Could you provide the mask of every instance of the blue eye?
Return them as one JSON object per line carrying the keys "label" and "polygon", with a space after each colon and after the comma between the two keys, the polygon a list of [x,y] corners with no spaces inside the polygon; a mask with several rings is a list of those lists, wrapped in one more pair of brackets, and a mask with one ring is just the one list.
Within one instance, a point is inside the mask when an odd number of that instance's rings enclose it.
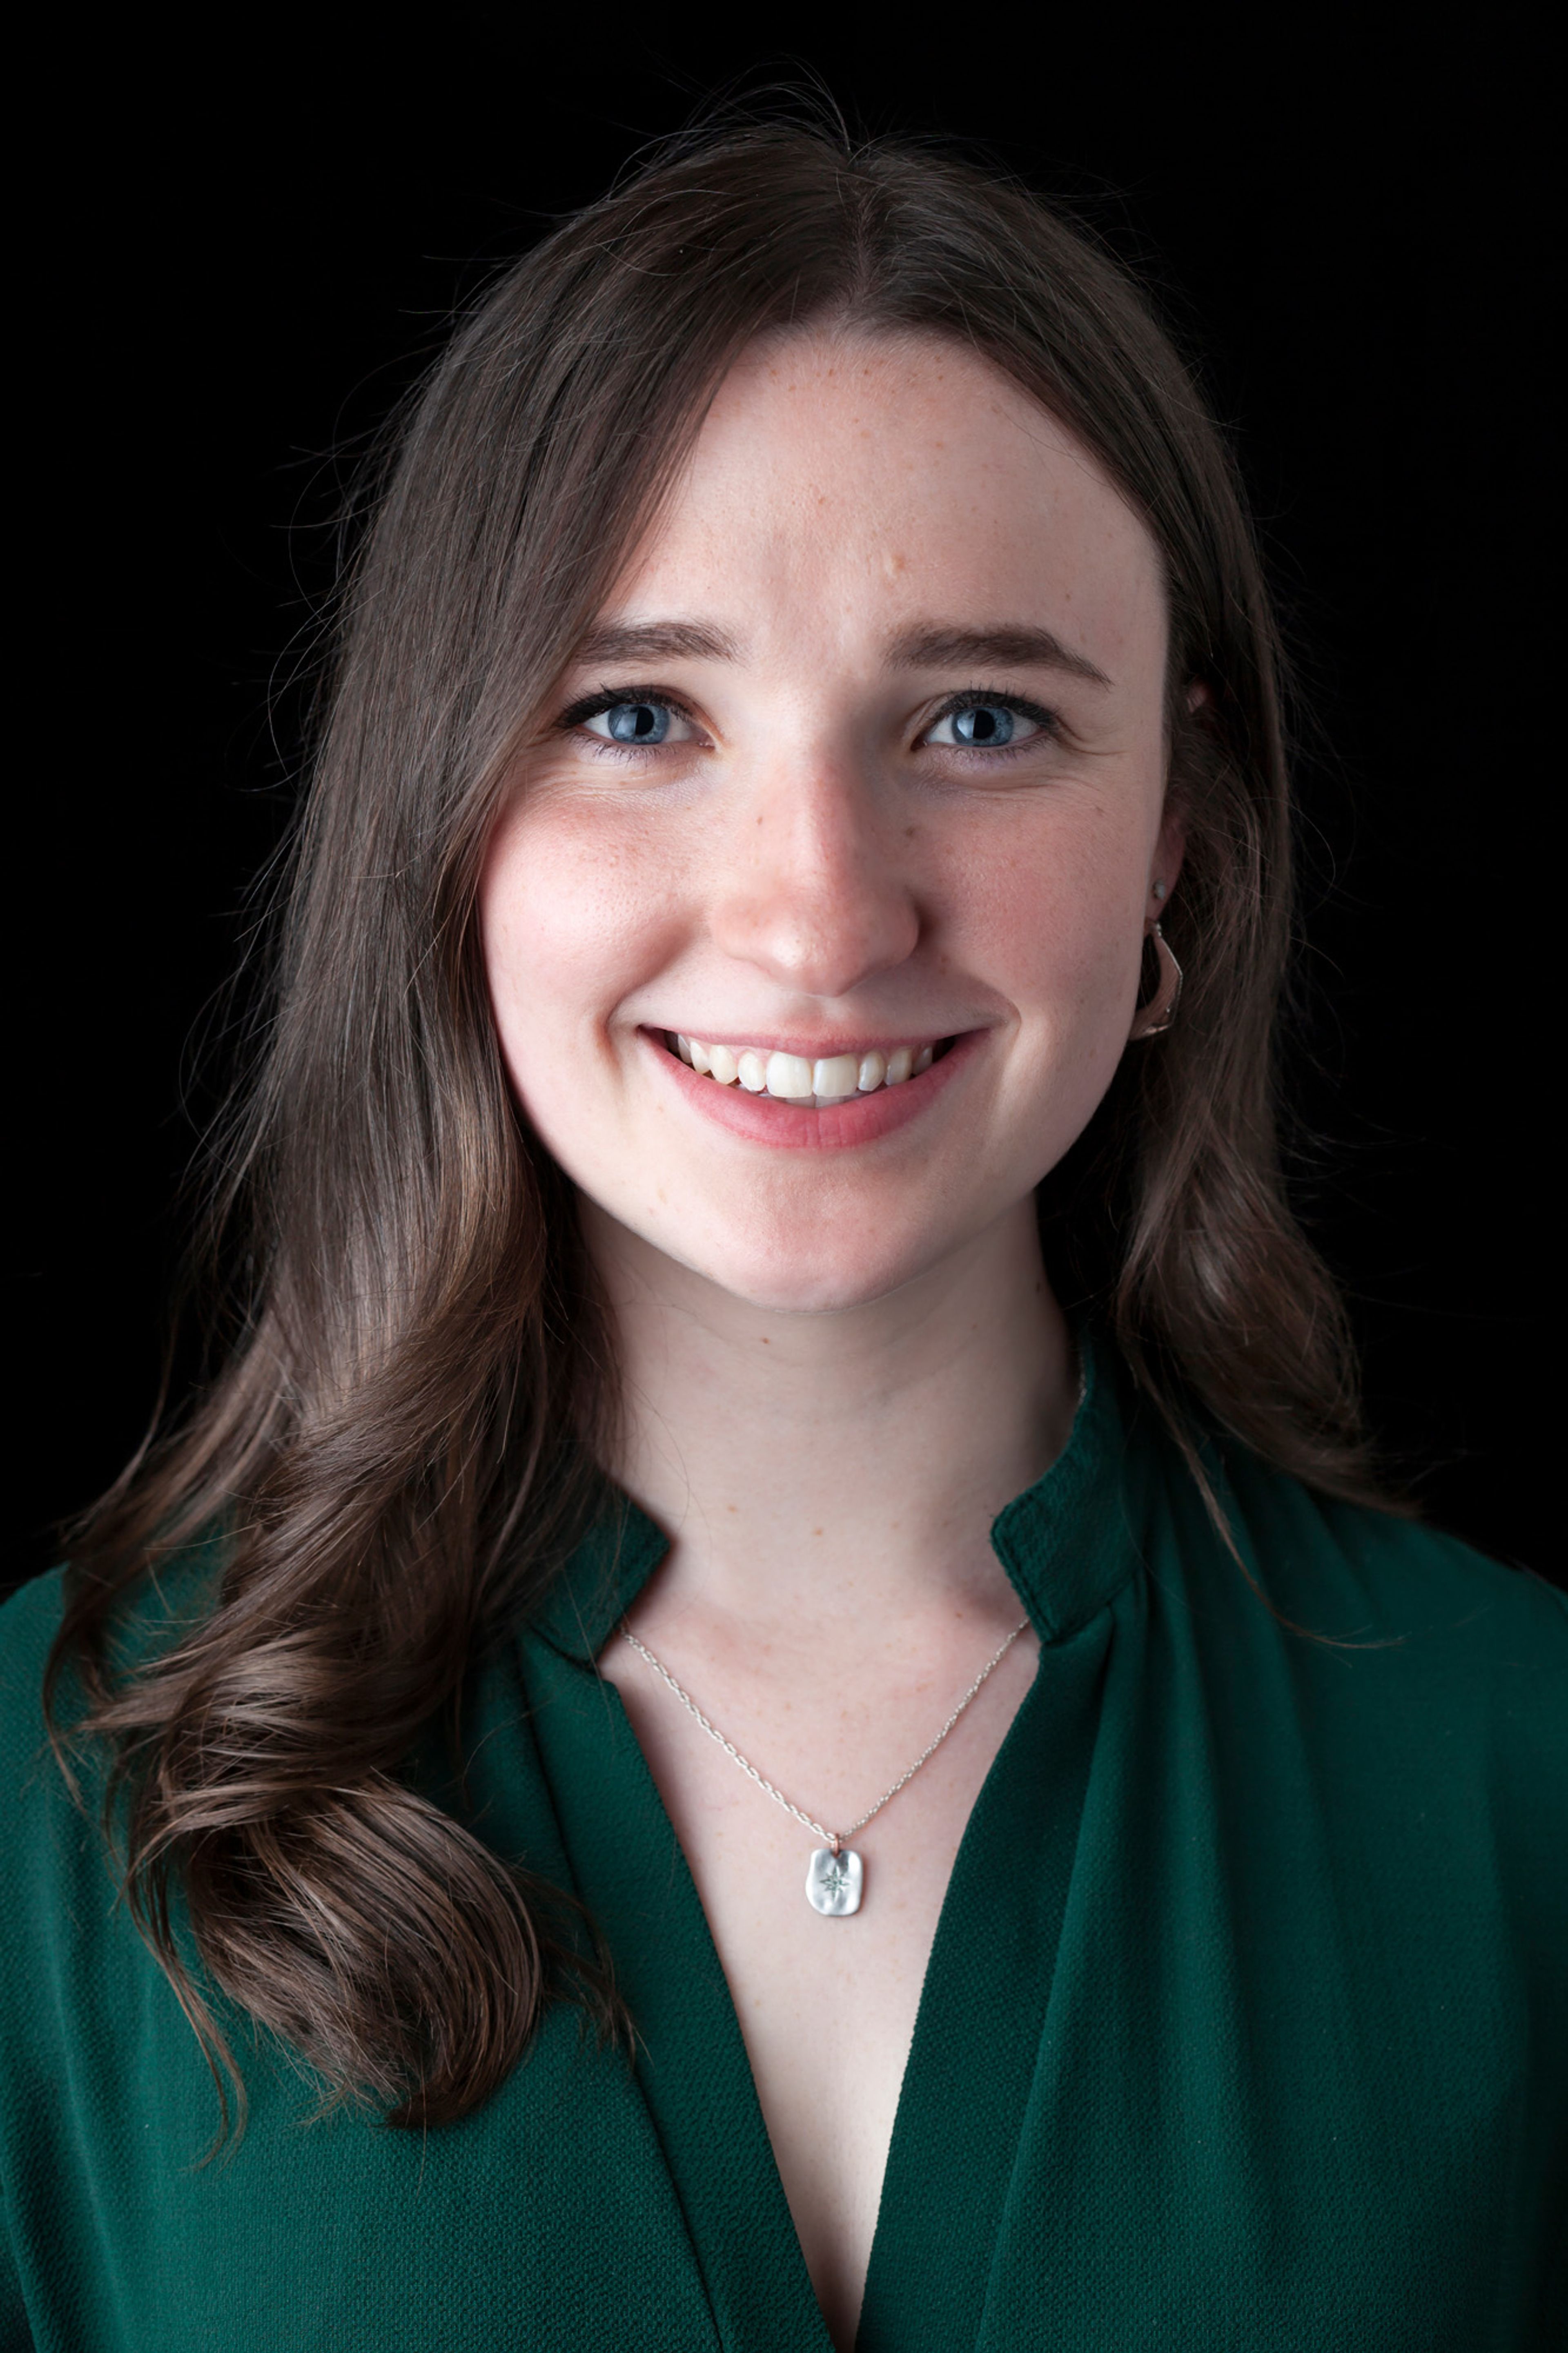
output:
{"label": "blue eye", "polygon": [[1002,749],[1027,740],[1042,732],[1042,720],[1003,702],[979,701],[945,714],[931,726],[926,740],[936,746],[982,750]]}
{"label": "blue eye", "polygon": [[583,723],[588,731],[619,744],[637,745],[657,745],[668,740],[675,715],[667,705],[647,701],[627,700],[591,715]]}
{"label": "blue eye", "polygon": [[1015,730],[1015,713],[998,705],[978,705],[953,714],[952,723],[955,741],[969,745],[1000,746],[1012,741]]}

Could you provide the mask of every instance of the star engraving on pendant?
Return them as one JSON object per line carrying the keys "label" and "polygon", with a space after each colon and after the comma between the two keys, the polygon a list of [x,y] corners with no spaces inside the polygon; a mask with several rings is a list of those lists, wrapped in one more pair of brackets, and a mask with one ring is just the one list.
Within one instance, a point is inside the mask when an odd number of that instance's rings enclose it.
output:
{"label": "star engraving on pendant", "polygon": [[856,1914],[861,1904],[863,1873],[860,1858],[852,1851],[845,1850],[837,1854],[825,1848],[814,1852],[807,1873],[805,1890],[808,1902],[816,1912],[827,1917],[844,1917]]}

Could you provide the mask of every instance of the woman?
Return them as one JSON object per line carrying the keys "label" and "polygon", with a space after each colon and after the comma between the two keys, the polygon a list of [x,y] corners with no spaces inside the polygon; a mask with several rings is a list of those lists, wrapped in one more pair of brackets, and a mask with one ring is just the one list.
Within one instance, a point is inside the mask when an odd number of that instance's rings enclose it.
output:
{"label": "woman", "polygon": [[1289,926],[1288,802],[1269,610],[1232,471],[1176,356],[1116,268],[1027,195],[952,163],[763,127],[680,149],[552,236],[494,289],[413,404],[345,603],[342,651],[295,865],[266,1059],[228,1153],[239,1315],[227,1364],[192,1417],[132,1468],[79,1536],[71,1568],[6,1611],[6,1979],[1,2166],[16,2308],[43,2347],[1515,2347],[1547,2325],[1542,2253],[1563,2075],[1560,1599],[1416,1525],[1380,1492],[1361,1433],[1340,1306],[1281,1193],[1269,1053]]}

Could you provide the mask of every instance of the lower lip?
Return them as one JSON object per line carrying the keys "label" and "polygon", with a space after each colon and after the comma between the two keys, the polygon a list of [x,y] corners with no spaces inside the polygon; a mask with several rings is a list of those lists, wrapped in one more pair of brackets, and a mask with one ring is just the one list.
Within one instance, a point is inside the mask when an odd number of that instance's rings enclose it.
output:
{"label": "lower lip", "polygon": [[665,1073],[700,1113],[737,1135],[767,1145],[805,1151],[840,1150],[868,1145],[909,1124],[931,1107],[978,1048],[984,1031],[964,1033],[922,1073],[829,1109],[799,1106],[764,1095],[753,1095],[737,1084],[725,1085],[695,1071],[672,1053],[653,1032],[642,1031],[642,1039]]}

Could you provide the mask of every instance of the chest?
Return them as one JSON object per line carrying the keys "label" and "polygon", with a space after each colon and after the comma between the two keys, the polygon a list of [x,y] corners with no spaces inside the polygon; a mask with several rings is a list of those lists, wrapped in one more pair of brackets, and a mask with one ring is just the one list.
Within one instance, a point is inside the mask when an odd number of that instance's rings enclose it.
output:
{"label": "chest", "polygon": [[[861,2322],[861,2353],[1011,2353],[1034,2345],[1372,2346],[1395,2353],[1547,2341],[1537,2305],[1565,2104],[1558,1822],[1523,1856],[1496,1840],[1511,1810],[1485,1757],[1378,1715],[1379,1770],[1338,1775],[1349,1735],[1337,1661],[1294,1727],[1289,1686],[1254,1672],[1204,1696],[1171,1690],[1169,1642],[1152,1662],[1103,1622],[1077,1641],[1049,1644],[963,1835],[925,1981],[887,2168]],[[809,2201],[764,2039],[806,1957],[827,1956],[847,2034],[801,1993],[806,2147],[853,2189],[856,2114],[890,2005],[899,1924],[949,1805],[949,1843],[988,1741],[947,1761],[957,1787],[912,1809],[939,1757],[857,1841],[867,1856],[867,1907],[850,1921],[817,1921],[799,1892],[811,1840],[784,1816],[780,1918],[800,1908],[788,1968],[738,1934],[695,1791],[661,1802],[627,1717],[589,1668],[540,1645],[517,1681],[497,1675],[473,1724],[472,1802],[494,1848],[577,1890],[604,1933],[639,2032],[635,2065],[559,2008],[499,2094],[463,2126],[409,2135],[351,2113],[307,2124],[314,2097],[288,2056],[242,2042],[251,2120],[230,2160],[199,2163],[216,2120],[211,2079],[178,2007],[110,1891],[100,1851],[54,1784],[32,1774],[7,1812],[6,2001],[0,2001],[0,2342],[10,2253],[39,2345],[137,2348],[479,2353],[514,2343],[547,2353],[824,2353],[823,2311],[848,2342],[832,2266],[854,2287],[853,2216],[814,2233],[818,2302],[752,2093],[756,2067],[795,2197]],[[673,1803],[725,1951],[726,1979],[670,1831]],[[775,1810],[717,1750],[752,1840]],[[1256,1702],[1276,1746],[1244,1722]]]}
{"label": "chest", "polygon": [[[1033,1675],[1037,1647],[1031,1634],[1019,1640],[935,1752],[882,1811],[844,1842],[862,1862],[861,1905],[848,1916],[823,1915],[806,1899],[807,1865],[820,1841],[747,1775],[626,1645],[614,1644],[601,1666],[617,1687],[695,1881],[732,1999],[789,2209],[831,2334],[841,2347],[852,2344],[907,2060],[937,1926],[970,1813]],[[846,1704],[829,1682],[796,1701],[755,1764],[801,1810],[834,1830],[856,1820],[907,1769],[942,1725],[942,1712],[928,1691],[894,1695],[881,1723]]]}

